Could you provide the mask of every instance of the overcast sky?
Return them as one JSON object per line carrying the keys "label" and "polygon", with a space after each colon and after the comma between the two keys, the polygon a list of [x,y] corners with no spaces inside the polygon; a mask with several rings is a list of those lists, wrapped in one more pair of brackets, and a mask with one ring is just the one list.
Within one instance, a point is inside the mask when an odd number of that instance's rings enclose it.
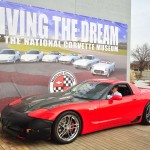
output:
{"label": "overcast sky", "polygon": [[138,44],[139,46],[143,44],[144,43],[149,43],[150,45],[150,0],[131,0],[132,4],[131,9],[132,7],[131,11],[131,15],[132,13],[131,18],[131,49],[135,49]]}

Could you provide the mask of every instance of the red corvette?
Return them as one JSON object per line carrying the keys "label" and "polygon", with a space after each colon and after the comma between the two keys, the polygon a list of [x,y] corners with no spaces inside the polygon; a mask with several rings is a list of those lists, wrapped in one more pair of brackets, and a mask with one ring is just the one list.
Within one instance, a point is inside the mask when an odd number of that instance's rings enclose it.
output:
{"label": "red corvette", "polygon": [[[93,79],[91,80],[85,81],[75,86],[64,92],[60,93],[55,93],[46,95],[34,96],[27,97],[19,99],[11,103],[2,110],[1,116],[2,126],[4,130],[21,138],[28,137],[35,135],[43,135],[48,138],[50,137],[57,142],[64,144],[69,143],[73,141],[81,134],[85,134],[104,129],[111,128],[119,126],[131,124],[140,123],[148,125],[150,124],[150,90],[146,89],[140,89],[136,87],[132,84],[124,81],[106,80]],[[111,93],[114,86],[117,87],[117,92],[121,95],[113,94]],[[110,99],[108,99],[108,95],[112,95]]]}

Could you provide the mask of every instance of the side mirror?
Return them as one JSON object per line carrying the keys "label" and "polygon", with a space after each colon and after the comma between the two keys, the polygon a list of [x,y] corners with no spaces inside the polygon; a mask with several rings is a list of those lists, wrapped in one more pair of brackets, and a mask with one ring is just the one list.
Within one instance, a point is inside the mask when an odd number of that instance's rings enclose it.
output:
{"label": "side mirror", "polygon": [[116,100],[120,101],[118,100],[122,100],[122,96],[118,95],[116,95],[112,96],[109,100],[111,101]]}

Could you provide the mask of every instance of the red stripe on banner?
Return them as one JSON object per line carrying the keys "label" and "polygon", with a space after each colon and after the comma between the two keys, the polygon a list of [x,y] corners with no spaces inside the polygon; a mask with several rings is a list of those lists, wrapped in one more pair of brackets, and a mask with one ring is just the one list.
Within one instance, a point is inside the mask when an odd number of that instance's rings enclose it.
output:
{"label": "red stripe on banner", "polygon": [[0,112],[1,112],[3,108],[11,102],[19,98],[20,97],[5,97],[7,98],[0,99]]}
{"label": "red stripe on banner", "polygon": [[[43,86],[47,86],[49,85],[49,81],[51,76],[35,75],[26,74],[14,72],[4,72],[0,71],[0,83],[10,82],[21,85],[28,85],[28,86],[32,85]],[[80,73],[75,73],[75,77],[76,77],[78,82],[80,82],[88,79],[95,78],[107,78],[104,76],[93,76],[91,73],[87,72],[78,72]]]}
{"label": "red stripe on banner", "polygon": [[11,82],[22,85],[35,85],[44,86],[48,86],[48,84],[50,77],[46,76],[38,75],[33,75],[20,73],[14,72],[4,72],[0,71],[0,83]]}

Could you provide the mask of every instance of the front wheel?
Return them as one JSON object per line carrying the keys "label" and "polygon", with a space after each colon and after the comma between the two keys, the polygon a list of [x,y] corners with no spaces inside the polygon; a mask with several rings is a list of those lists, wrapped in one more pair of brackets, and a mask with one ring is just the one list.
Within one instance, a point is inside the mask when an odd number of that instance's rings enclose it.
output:
{"label": "front wheel", "polygon": [[150,101],[146,106],[144,110],[144,112],[142,118],[142,124],[146,125],[150,125]]}
{"label": "front wheel", "polygon": [[66,111],[68,112],[65,112],[59,115],[54,123],[53,127],[52,128],[52,139],[58,143],[63,144],[67,144],[72,142],[77,138],[81,131],[81,120],[79,116],[79,115],[74,112],[70,111]]}

